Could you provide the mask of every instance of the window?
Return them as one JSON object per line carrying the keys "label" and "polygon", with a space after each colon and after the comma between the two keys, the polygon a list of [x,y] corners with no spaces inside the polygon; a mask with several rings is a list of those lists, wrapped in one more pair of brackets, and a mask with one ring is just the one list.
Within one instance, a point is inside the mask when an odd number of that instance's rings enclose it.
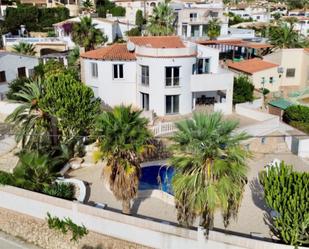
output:
{"label": "window", "polygon": [[113,79],[120,79],[124,78],[123,75],[123,64],[114,64],[113,67]]}
{"label": "window", "polygon": [[179,79],[180,71],[180,67],[166,67],[165,69],[166,85],[167,86],[179,86]]}
{"label": "window", "polygon": [[265,83],[265,77],[262,77],[261,80],[261,84],[264,85]]}
{"label": "window", "polygon": [[2,82],[6,82],[6,76],[5,71],[1,71],[0,74],[0,84]]}
{"label": "window", "polygon": [[143,110],[145,111],[149,111],[149,94],[143,93],[141,91],[140,95],[141,93],[141,105]]}
{"label": "window", "polygon": [[26,77],[26,68],[24,67],[20,67],[17,69],[18,73],[18,78],[21,78]]}
{"label": "window", "polygon": [[165,108],[166,110],[166,114],[175,114],[179,113],[179,95],[167,95],[166,98]]}
{"label": "window", "polygon": [[199,37],[199,25],[191,25],[191,37]]}
{"label": "window", "polygon": [[202,34],[203,36],[207,36],[208,29],[208,25],[206,24],[207,25],[202,25]]}
{"label": "window", "polygon": [[197,18],[197,13],[190,13],[190,21],[195,21]]}
{"label": "window", "polygon": [[91,86],[92,91],[93,89],[94,97],[97,98],[99,97],[99,91],[98,87],[94,86]]}
{"label": "window", "polygon": [[98,68],[97,63],[91,63],[91,73],[92,77],[93,77],[97,78],[98,76]]}
{"label": "window", "polygon": [[187,26],[188,25],[184,24],[182,26],[182,36],[187,37]]}
{"label": "window", "polygon": [[274,78],[273,77],[269,77],[269,83],[272,84],[274,83]]}
{"label": "window", "polygon": [[208,58],[200,58],[198,59],[197,60],[196,70],[196,74],[205,74],[210,72],[210,59]]}
{"label": "window", "polygon": [[149,66],[141,66],[141,84],[144,85],[148,86],[149,84]]}
{"label": "window", "polygon": [[261,144],[266,144],[266,137],[262,137],[261,140]]}
{"label": "window", "polygon": [[295,77],[295,68],[288,68],[286,72],[286,77]]}

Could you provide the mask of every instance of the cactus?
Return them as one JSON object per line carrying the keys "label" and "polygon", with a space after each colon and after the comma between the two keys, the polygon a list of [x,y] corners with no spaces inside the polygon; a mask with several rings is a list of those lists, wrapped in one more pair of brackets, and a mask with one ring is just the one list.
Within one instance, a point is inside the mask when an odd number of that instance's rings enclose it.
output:
{"label": "cactus", "polygon": [[272,230],[277,237],[287,244],[293,245],[296,247],[300,245],[309,246],[309,173],[305,172],[297,172],[293,171],[293,167],[290,165],[286,165],[283,161],[281,164],[270,168],[266,171],[261,172],[259,176],[260,182],[264,189],[264,196],[267,206],[278,213],[275,217],[271,217],[272,226]]}

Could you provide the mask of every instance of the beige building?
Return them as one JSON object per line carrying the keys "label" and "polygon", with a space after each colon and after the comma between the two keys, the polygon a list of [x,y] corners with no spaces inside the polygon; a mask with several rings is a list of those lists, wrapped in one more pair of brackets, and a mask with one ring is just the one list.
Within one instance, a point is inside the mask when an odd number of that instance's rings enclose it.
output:
{"label": "beige building", "polygon": [[286,92],[300,89],[309,86],[309,49],[305,49],[299,48],[301,49],[281,49],[275,52],[264,57],[264,61],[266,61],[280,65],[279,70],[281,78],[280,79],[280,86],[282,91]]}
{"label": "beige building", "polygon": [[280,90],[280,86],[281,82],[280,75],[278,71],[279,65],[272,63],[256,58],[253,59],[245,60],[244,61],[236,62],[229,61],[227,64],[230,70],[234,71],[237,75],[246,75],[250,78],[256,89],[265,88],[269,89],[272,93]]}

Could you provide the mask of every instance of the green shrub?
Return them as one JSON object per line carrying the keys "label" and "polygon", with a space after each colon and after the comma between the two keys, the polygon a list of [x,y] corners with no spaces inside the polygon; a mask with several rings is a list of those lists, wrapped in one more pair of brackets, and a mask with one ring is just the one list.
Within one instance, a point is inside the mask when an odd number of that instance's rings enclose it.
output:
{"label": "green shrub", "polygon": [[309,107],[300,105],[295,105],[288,107],[285,111],[283,116],[283,120],[288,123],[292,122],[290,121],[308,122],[309,122]]}
{"label": "green shrub", "polygon": [[22,100],[20,97],[15,95],[17,93],[25,86],[25,84],[30,82],[30,79],[26,78],[18,78],[10,82],[8,86],[9,90],[6,95],[6,96],[9,100],[13,100],[17,101]]}
{"label": "green shrub", "polygon": [[282,162],[278,167],[272,167],[267,170],[260,173],[259,178],[264,190],[265,199],[267,206],[279,214],[271,218],[272,226],[271,228],[273,233],[287,244],[296,246],[301,245],[309,245],[309,183],[309,173],[305,172],[294,172],[292,166],[286,165]]}
{"label": "green shrub", "polygon": [[309,123],[305,122],[297,121],[291,121],[289,124],[295,128],[308,134],[309,134]]}
{"label": "green shrub", "polygon": [[9,172],[0,171],[0,185],[14,185],[15,181],[15,180],[12,174],[8,173]]}
{"label": "green shrub", "polygon": [[239,76],[234,78],[234,82],[233,99],[233,104],[235,104],[247,102],[252,102],[254,97],[253,96],[254,86],[248,77],[248,76],[241,75]]}
{"label": "green shrub", "polygon": [[73,184],[65,183],[54,183],[50,185],[45,187],[44,188],[42,192],[48,195],[61,198],[64,199],[73,200],[74,198],[75,193],[75,189]]}
{"label": "green shrub", "polygon": [[126,12],[126,9],[120,6],[117,6],[113,7],[110,11],[110,13],[114,16],[118,17],[119,16],[125,16]]}
{"label": "green shrub", "polygon": [[5,27],[7,27],[9,31],[13,33],[17,33],[17,30],[20,29],[20,25],[25,25],[28,31],[44,31],[45,28],[50,27],[55,23],[65,20],[69,18],[69,9],[60,7],[56,8],[38,8],[37,6],[21,5],[16,8],[7,8],[6,13],[5,23]]}
{"label": "green shrub", "polygon": [[83,237],[89,233],[89,232],[84,225],[80,226],[74,223],[71,219],[67,217],[63,219],[62,220],[55,216],[56,217],[52,217],[49,212],[48,214],[47,212],[47,220],[49,228],[52,229],[58,230],[62,233],[66,235],[69,230],[72,234],[72,236],[71,241],[75,241],[76,242]]}
{"label": "green shrub", "polygon": [[133,28],[127,31],[126,34],[128,36],[141,36],[141,32],[140,28],[136,27],[134,28]]}

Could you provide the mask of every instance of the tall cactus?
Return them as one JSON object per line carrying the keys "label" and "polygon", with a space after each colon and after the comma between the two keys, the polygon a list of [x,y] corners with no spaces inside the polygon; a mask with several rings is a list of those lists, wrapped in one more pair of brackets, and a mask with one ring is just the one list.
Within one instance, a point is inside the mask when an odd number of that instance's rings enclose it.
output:
{"label": "tall cactus", "polygon": [[276,217],[272,217],[273,232],[274,232],[276,236],[288,244],[296,246],[301,245],[309,245],[309,173],[303,172],[294,172],[293,167],[282,162],[281,164],[270,168],[266,171],[261,172],[259,178],[264,189],[264,193],[266,204],[273,210],[277,212]]}

